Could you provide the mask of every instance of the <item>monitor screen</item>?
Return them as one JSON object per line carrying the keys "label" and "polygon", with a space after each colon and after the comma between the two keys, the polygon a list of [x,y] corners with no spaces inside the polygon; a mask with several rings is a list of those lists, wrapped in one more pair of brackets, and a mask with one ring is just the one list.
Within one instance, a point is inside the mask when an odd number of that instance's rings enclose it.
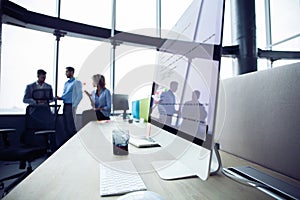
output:
{"label": "monitor screen", "polygon": [[124,111],[129,109],[128,99],[128,95],[124,94],[113,94],[113,109],[114,111],[119,110],[120,110]]}
{"label": "monitor screen", "polygon": [[[183,148],[184,156],[182,153],[176,160],[184,160],[183,164],[193,169],[193,165],[200,165],[194,173],[203,179],[206,179],[209,172],[211,151],[213,147],[213,140],[214,126],[218,87],[222,36],[224,0],[194,0],[190,6],[178,21],[170,32],[170,37],[159,50],[152,91],[149,118],[150,123],[163,129],[177,137],[183,138],[188,143],[192,143],[194,148],[193,153],[200,152],[208,152],[198,160],[196,155],[184,155],[189,153],[189,150]],[[187,161],[194,157],[195,159],[191,161]],[[163,172],[167,171],[165,166]],[[155,168],[160,165],[154,165]]]}

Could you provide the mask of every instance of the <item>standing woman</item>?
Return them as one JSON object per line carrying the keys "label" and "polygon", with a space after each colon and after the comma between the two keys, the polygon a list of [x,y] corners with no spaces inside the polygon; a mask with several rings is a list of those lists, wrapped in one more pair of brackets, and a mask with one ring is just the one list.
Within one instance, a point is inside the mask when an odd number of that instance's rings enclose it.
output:
{"label": "standing woman", "polygon": [[106,83],[105,82],[105,77],[102,75],[100,75],[100,78],[96,90],[92,91],[91,98],[94,104],[94,108],[98,120],[108,120],[110,119],[111,109],[111,94],[109,90],[105,87]]}
{"label": "standing woman", "polygon": [[[99,82],[101,76],[100,74],[96,74],[92,76],[92,83],[94,88],[97,88],[97,86]],[[95,100],[92,99],[92,91],[90,94],[88,91],[84,90],[85,93],[88,97],[91,103],[91,105],[94,109],[95,105]]]}

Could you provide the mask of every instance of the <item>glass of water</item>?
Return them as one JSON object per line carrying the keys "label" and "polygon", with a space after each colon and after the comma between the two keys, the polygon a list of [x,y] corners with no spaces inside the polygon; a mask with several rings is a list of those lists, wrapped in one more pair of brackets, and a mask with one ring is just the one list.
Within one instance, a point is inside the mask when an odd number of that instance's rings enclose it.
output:
{"label": "glass of water", "polygon": [[113,154],[116,155],[128,155],[128,146],[130,135],[129,136],[129,131],[127,130],[115,129],[117,130],[113,130],[112,133],[113,150]]}

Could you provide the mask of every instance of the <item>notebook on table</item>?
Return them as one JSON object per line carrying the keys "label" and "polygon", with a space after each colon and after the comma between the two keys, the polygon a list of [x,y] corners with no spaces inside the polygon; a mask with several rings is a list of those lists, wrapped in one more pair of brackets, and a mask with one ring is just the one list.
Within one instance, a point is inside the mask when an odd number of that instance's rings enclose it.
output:
{"label": "notebook on table", "polygon": [[129,143],[139,148],[154,147],[160,147],[159,143],[154,140],[151,138],[150,137],[134,138],[131,137],[129,140]]}

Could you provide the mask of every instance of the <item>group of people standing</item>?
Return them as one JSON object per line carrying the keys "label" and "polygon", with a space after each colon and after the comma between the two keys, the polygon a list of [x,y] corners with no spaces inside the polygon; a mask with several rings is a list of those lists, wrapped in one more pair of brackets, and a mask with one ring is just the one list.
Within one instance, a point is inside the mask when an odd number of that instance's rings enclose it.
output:
{"label": "group of people standing", "polygon": [[[68,139],[74,135],[77,132],[75,124],[76,120],[76,110],[79,104],[83,97],[82,85],[81,81],[77,80],[74,76],[75,69],[72,67],[66,67],[66,71],[65,74],[68,79],[65,83],[62,95],[54,97],[52,100],[63,100],[63,117],[64,129]],[[94,109],[98,120],[110,120],[111,104],[111,92],[104,86],[106,85],[104,75],[97,74],[92,77],[93,79],[93,85],[96,89],[89,93],[88,91],[84,91],[88,96]],[[52,89],[51,85],[45,82],[46,76],[46,71],[40,68],[37,72],[37,81],[26,86],[23,102],[29,104],[38,104],[49,103],[44,101],[37,101],[32,98],[33,91],[36,89]]]}

